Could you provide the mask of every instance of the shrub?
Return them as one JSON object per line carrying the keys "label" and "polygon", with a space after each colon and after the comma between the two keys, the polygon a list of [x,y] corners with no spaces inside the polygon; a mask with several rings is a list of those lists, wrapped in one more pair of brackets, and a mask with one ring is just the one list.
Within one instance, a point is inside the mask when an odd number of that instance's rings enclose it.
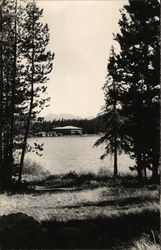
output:
{"label": "shrub", "polygon": [[41,181],[45,179],[49,176],[51,175],[51,173],[43,168],[39,163],[33,161],[27,160],[26,160],[24,165],[23,174],[23,180],[31,182],[34,181]]}

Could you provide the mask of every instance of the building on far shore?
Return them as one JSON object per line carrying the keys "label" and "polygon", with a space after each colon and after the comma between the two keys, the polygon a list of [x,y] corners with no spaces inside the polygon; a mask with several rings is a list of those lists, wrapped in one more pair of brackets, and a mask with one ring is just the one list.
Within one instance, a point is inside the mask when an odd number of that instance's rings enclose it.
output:
{"label": "building on far shore", "polygon": [[82,135],[82,128],[73,126],[66,126],[62,127],[57,127],[53,128],[53,132],[54,130],[57,134],[58,135]]}
{"label": "building on far shore", "polygon": [[45,137],[46,136],[46,132],[44,131],[39,132],[35,133],[35,136],[38,137]]}
{"label": "building on far shore", "polygon": [[53,137],[57,136],[57,133],[54,131],[47,132],[43,131],[35,133],[35,135],[33,136],[38,137]]}

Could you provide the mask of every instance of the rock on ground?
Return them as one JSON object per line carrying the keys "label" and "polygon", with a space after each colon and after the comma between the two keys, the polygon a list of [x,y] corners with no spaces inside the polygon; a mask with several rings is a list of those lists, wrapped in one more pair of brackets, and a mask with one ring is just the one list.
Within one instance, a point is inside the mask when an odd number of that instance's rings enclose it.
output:
{"label": "rock on ground", "polygon": [[39,241],[42,230],[42,228],[39,222],[37,222],[34,218],[23,213],[18,213],[14,214],[4,215],[0,217],[0,247],[1,249],[12,248],[32,248],[36,247]]}

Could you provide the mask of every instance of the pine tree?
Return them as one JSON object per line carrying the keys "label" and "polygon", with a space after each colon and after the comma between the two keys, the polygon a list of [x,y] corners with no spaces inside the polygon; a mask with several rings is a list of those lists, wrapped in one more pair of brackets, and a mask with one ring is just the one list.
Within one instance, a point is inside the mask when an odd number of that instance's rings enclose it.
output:
{"label": "pine tree", "polygon": [[2,48],[2,64],[1,71],[2,79],[1,83],[3,87],[1,94],[3,98],[2,101],[1,119],[2,125],[2,139],[1,144],[2,152],[1,177],[1,188],[6,188],[12,185],[12,178],[14,162],[15,140],[15,121],[16,105],[20,105],[18,94],[18,78],[17,74],[19,69],[17,62],[19,57],[17,47],[18,43],[17,38],[17,26],[19,13],[17,11],[17,1],[4,0],[2,6],[2,24],[3,29],[2,31],[3,35]]}
{"label": "pine tree", "polygon": [[[49,98],[42,95],[46,90],[47,75],[52,69],[52,64],[53,54],[50,52],[46,52],[45,49],[49,41],[48,27],[40,22],[39,18],[42,14],[42,10],[39,11],[35,3],[23,4],[23,6],[15,0],[4,0],[0,6],[0,32],[1,36],[0,47],[0,125],[0,186],[1,190],[11,189],[14,180],[13,176],[19,171],[19,179],[21,182],[21,177],[23,166],[23,161],[27,146],[27,141],[29,130],[31,120],[35,119],[38,112],[40,112]],[[17,149],[22,150],[21,161],[21,165],[19,168],[19,155]],[[20,133],[24,134],[24,138],[22,140],[22,135]],[[43,147],[37,147],[41,149]]]}
{"label": "pine tree", "polygon": [[101,114],[102,119],[105,125],[105,133],[102,137],[98,139],[94,145],[98,146],[103,143],[105,144],[105,153],[101,156],[101,160],[102,159],[110,154],[113,154],[114,158],[114,165],[113,169],[114,169],[113,175],[115,178],[118,174],[118,153],[121,153],[122,149],[122,144],[123,144],[125,139],[126,139],[122,133],[122,128],[126,120],[126,118],[122,116],[120,108],[119,97],[119,96],[121,92],[121,86],[119,82],[117,80],[117,68],[116,55],[114,51],[114,48],[112,47],[107,69],[108,70],[107,79],[103,89],[104,89],[105,103],[103,110]]}
{"label": "pine tree", "polygon": [[49,30],[47,24],[43,25],[40,21],[44,10],[39,10],[34,1],[31,3],[27,4],[26,9],[26,14],[23,26],[22,25],[23,39],[22,44],[23,56],[26,61],[25,80],[28,86],[28,98],[26,101],[26,103],[29,107],[25,115],[26,117],[26,121],[25,132],[23,141],[22,152],[20,161],[19,182],[21,182],[25,154],[27,145],[27,141],[29,133],[30,128],[31,120],[35,119],[37,113],[38,113],[42,110],[49,98],[44,97],[40,97],[40,93],[45,93],[47,88],[46,83],[48,79],[47,76],[52,70],[52,62],[54,55],[49,51],[46,52],[46,47],[49,41]]}
{"label": "pine tree", "polygon": [[160,6],[159,2],[156,0],[135,1],[129,0],[129,5],[125,5],[121,12],[122,17],[119,22],[120,32],[114,37],[120,46],[120,52],[117,57],[118,69],[119,67],[118,78],[121,83],[124,90],[120,99],[121,100],[124,114],[128,116],[129,124],[126,132],[131,140],[131,145],[129,149],[133,154],[136,159],[139,180],[142,181],[143,177],[142,170],[146,173],[146,169],[150,164],[152,165],[153,179],[157,181],[158,175],[159,153],[159,99],[160,95],[159,78],[159,62],[160,58],[159,49],[159,28]]}

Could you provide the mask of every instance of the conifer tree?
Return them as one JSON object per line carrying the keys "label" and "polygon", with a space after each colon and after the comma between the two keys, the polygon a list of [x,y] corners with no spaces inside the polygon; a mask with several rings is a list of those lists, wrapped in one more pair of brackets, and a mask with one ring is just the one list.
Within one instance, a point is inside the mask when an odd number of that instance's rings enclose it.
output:
{"label": "conifer tree", "polygon": [[23,26],[22,27],[23,37],[22,46],[23,56],[26,62],[25,77],[25,81],[27,84],[27,90],[28,88],[27,94],[28,98],[26,100],[26,105],[29,107],[25,114],[26,121],[24,139],[23,138],[22,152],[20,162],[19,178],[19,182],[21,182],[25,154],[27,145],[27,141],[31,122],[31,120],[35,119],[36,115],[42,110],[49,98],[43,97],[41,93],[45,93],[47,88],[46,84],[48,79],[47,75],[51,72],[52,68],[52,62],[54,54],[49,51],[45,51],[49,41],[49,30],[47,24],[43,25],[40,21],[44,10],[40,10],[36,5],[34,1],[31,3],[27,4],[26,9],[26,14]]}
{"label": "conifer tree", "polygon": [[[125,122],[121,125],[119,133],[122,134],[124,139],[121,144],[121,149],[129,153],[131,157],[135,158],[139,182],[143,182],[143,171],[146,180],[146,169],[152,167],[152,177],[153,181],[157,181],[158,177],[159,153],[159,101],[160,97],[159,72],[160,61],[159,44],[159,30],[160,4],[158,0],[153,0],[137,1],[129,0],[129,4],[124,6],[121,10],[121,19],[119,20],[120,32],[113,37],[120,44],[120,52],[116,55],[110,56],[108,67],[108,74],[113,80],[113,90],[117,88],[117,101],[120,105],[119,112],[124,119]],[[112,102],[113,104],[113,111],[117,106],[115,106],[116,96],[112,94],[111,90],[108,84],[104,85],[105,101],[105,112],[110,109]],[[111,128],[115,129],[115,121],[112,126],[108,125],[109,134],[106,133],[104,137],[100,138],[96,144],[99,144],[105,141],[107,146],[110,145]]]}
{"label": "conifer tree", "polygon": [[[40,12],[35,3],[31,3],[29,4],[23,3],[23,7],[17,0],[3,0],[0,6],[0,33],[1,37],[0,44],[0,186],[1,190],[12,188],[13,177],[19,170],[19,181],[21,181],[24,157],[27,146],[27,140],[29,132],[30,122],[35,118],[37,113],[44,107],[48,97],[42,97],[46,90],[47,75],[52,69],[52,64],[53,54],[50,52],[46,52],[45,49],[49,41],[48,26],[42,24],[39,19],[42,14],[42,9]],[[20,167],[19,164],[18,150],[22,151]],[[25,137],[22,139],[22,134]]]}
{"label": "conifer tree", "polygon": [[105,133],[102,137],[98,139],[94,145],[98,146],[103,143],[105,144],[105,153],[101,156],[101,160],[102,159],[110,154],[113,154],[114,160],[114,164],[113,168],[114,170],[113,175],[115,178],[118,174],[118,153],[121,153],[123,147],[122,146],[123,143],[126,138],[123,134],[122,132],[122,128],[126,120],[126,118],[122,116],[120,108],[119,97],[119,96],[121,92],[121,86],[119,82],[117,80],[117,68],[116,55],[114,49],[114,47],[112,47],[108,65],[107,70],[108,70],[107,79],[103,89],[104,89],[105,103],[102,113],[101,112],[102,119],[105,125]]}
{"label": "conifer tree", "polygon": [[18,40],[17,42],[18,33],[17,28],[18,24],[19,14],[17,6],[17,1],[5,0],[2,3],[2,24],[3,29],[2,31],[3,35],[2,42],[2,57],[1,72],[2,78],[1,83],[3,86],[1,94],[3,96],[2,105],[1,115],[2,129],[2,139],[1,143],[2,151],[1,177],[1,182],[0,182],[2,189],[10,186],[12,182],[12,177],[14,165],[15,138],[15,122],[16,106],[22,104],[18,96],[19,87],[18,86],[18,72],[19,68],[18,61],[19,57],[18,46]]}
{"label": "conifer tree", "polygon": [[160,6],[159,1],[155,0],[135,1],[129,0],[129,5],[125,5],[121,12],[121,18],[119,22],[120,32],[115,36],[115,40],[120,44],[120,52],[117,56],[118,69],[117,74],[118,80],[121,84],[123,89],[120,99],[122,105],[123,113],[128,117],[129,123],[125,132],[129,137],[131,142],[129,145],[129,150],[136,159],[139,182],[143,181],[143,169],[146,176],[146,168],[152,165],[152,175],[155,182],[158,177],[159,151],[159,99],[160,95],[159,74],[159,62],[160,58],[159,47],[159,28]]}

